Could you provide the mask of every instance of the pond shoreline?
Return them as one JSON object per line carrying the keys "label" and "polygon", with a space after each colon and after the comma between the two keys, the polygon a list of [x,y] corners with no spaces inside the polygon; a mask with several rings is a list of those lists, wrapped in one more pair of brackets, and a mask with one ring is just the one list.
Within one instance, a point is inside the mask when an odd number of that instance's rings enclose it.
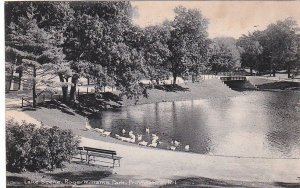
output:
{"label": "pond shoreline", "polygon": [[[193,177],[202,177],[211,178],[217,180],[230,180],[246,182],[300,182],[297,178],[299,175],[300,166],[294,164],[298,164],[299,159],[288,160],[286,159],[266,159],[254,158],[256,159],[227,157],[205,155],[196,153],[177,152],[160,149],[139,146],[135,144],[120,141],[111,137],[106,137],[100,136],[96,131],[84,131],[85,127],[85,122],[84,117],[76,113],[70,109],[68,113],[59,109],[51,109],[41,107],[34,111],[22,111],[19,109],[11,109],[9,114],[13,116],[15,110],[20,113],[24,113],[32,118],[48,126],[57,126],[63,129],[71,129],[77,135],[81,136],[83,141],[82,145],[91,145],[94,147],[116,150],[123,158],[121,162],[122,166],[113,170],[118,174],[113,174],[106,179],[120,178],[122,180],[126,180],[126,178],[153,179],[157,181],[161,179],[177,179]],[[191,89],[193,94],[190,96],[182,98],[181,93],[173,92],[179,96],[174,101],[179,101],[179,99],[188,100],[197,100],[213,98],[231,97],[238,96],[239,92],[233,91],[229,88],[218,85],[211,89],[216,92],[225,91],[225,93],[212,96],[215,92],[201,91],[204,87],[196,87]],[[172,161],[162,160],[162,156],[167,159],[172,157]],[[156,98],[158,103],[165,99]],[[276,171],[279,164],[281,171]],[[206,94],[206,97],[200,97],[198,96]],[[143,101],[138,104],[148,104]],[[131,107],[132,103],[126,103]],[[208,81],[213,82],[221,83],[218,81]],[[226,175],[230,172],[231,176]],[[198,92],[202,92],[197,96]],[[182,93],[187,94],[187,92]]]}

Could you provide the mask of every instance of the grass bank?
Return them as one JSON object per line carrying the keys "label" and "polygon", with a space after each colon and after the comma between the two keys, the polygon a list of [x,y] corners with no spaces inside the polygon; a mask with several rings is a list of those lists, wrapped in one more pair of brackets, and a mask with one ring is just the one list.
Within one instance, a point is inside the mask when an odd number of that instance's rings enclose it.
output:
{"label": "grass bank", "polygon": [[[79,115],[76,111],[65,106],[60,108],[52,108],[40,107],[35,110],[21,111],[37,121],[42,121],[44,125],[53,126],[57,126],[64,129],[71,129],[76,134],[82,137],[82,145],[113,150],[117,151],[118,155],[123,157],[120,168],[115,168],[112,174],[108,173],[108,177],[99,177],[95,179],[104,181],[113,179],[119,182],[133,180],[145,180],[153,182],[158,182],[161,180],[179,180],[177,185],[183,187],[197,183],[206,187],[217,186],[215,187],[231,186],[244,187],[254,185],[253,187],[265,187],[265,185],[278,186],[273,182],[286,182],[297,183],[292,185],[298,185],[299,169],[300,171],[299,160],[271,159],[257,159],[215,156],[181,152],[176,152],[139,146],[111,138],[101,136],[95,131],[85,131],[85,121],[83,116]],[[197,83],[189,83],[182,85],[180,90],[170,91],[165,88],[159,88],[148,91],[149,98],[141,99],[136,104],[141,104],[166,101],[187,100],[230,97],[238,95],[240,93],[231,90],[219,80],[212,79]],[[89,175],[84,172],[91,171],[88,169],[76,167],[78,172],[73,172],[66,169],[63,173],[69,172],[76,178],[81,175],[84,179],[88,179]],[[134,105],[136,101],[127,99],[121,102],[125,106]],[[43,175],[49,180],[57,180],[47,173]],[[58,171],[60,179],[69,174],[61,174]],[[98,169],[99,173],[103,173],[107,169]],[[21,109],[14,108],[10,111],[16,111]],[[25,173],[24,177],[32,175]],[[265,183],[255,183],[257,182],[267,182]],[[196,177],[194,179],[188,177]],[[288,185],[283,183],[280,185]]]}

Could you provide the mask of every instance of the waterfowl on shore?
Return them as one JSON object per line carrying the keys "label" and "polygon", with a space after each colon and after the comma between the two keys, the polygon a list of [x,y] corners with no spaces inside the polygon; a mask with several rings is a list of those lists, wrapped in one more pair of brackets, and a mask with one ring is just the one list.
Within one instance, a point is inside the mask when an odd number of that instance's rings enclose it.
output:
{"label": "waterfowl on shore", "polygon": [[108,131],[106,131],[102,133],[106,136],[108,136],[112,133]]}
{"label": "waterfowl on shore", "polygon": [[153,143],[153,142],[147,146],[152,147],[157,147],[158,143],[157,142]]}
{"label": "waterfowl on shore", "polygon": [[137,140],[140,141],[142,140],[142,135],[138,135],[138,136]]}
{"label": "waterfowl on shore", "polygon": [[121,136],[117,134],[115,134],[115,136],[117,139],[121,139]]}
{"label": "waterfowl on shore", "polygon": [[146,131],[147,132],[145,133],[150,134],[150,130],[147,126]]}
{"label": "waterfowl on shore", "polygon": [[152,143],[157,143],[158,141],[158,137],[154,137],[152,140]]}
{"label": "waterfowl on shore", "polygon": [[129,142],[131,143],[135,143],[135,138],[131,138]]}
{"label": "waterfowl on shore", "polygon": [[85,131],[90,130],[92,128],[89,123],[87,118],[86,118]]}
{"label": "waterfowl on shore", "polygon": [[174,146],[170,146],[170,150],[175,151],[176,149],[176,147]]}
{"label": "waterfowl on shore", "polygon": [[152,134],[152,139],[154,140],[158,140],[159,138],[156,134]]}
{"label": "waterfowl on shore", "polygon": [[177,148],[180,144],[181,143],[175,140],[174,143],[174,144]]}
{"label": "waterfowl on shore", "polygon": [[126,142],[130,142],[132,140],[129,138],[125,137],[121,137],[121,140]]}
{"label": "waterfowl on shore", "polygon": [[134,140],[136,136],[134,135],[132,131],[129,132],[129,137],[133,139],[134,137]]}
{"label": "waterfowl on shore", "polygon": [[126,132],[125,128],[124,130],[123,128],[122,133],[125,134]]}
{"label": "waterfowl on shore", "polygon": [[188,152],[189,152],[190,148],[190,146],[188,145],[185,146],[185,151]]}
{"label": "waterfowl on shore", "polygon": [[138,143],[138,145],[147,146],[148,141],[147,143],[146,141],[142,141]]}
{"label": "waterfowl on shore", "polygon": [[97,132],[102,133],[104,132],[104,129],[97,128],[93,129]]}

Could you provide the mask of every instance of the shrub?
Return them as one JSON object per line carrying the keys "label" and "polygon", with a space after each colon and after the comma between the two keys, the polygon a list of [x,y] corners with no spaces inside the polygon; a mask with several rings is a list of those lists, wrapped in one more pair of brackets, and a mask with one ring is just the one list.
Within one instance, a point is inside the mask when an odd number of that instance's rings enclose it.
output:
{"label": "shrub", "polygon": [[7,125],[9,125],[6,130],[6,150],[7,164],[7,168],[12,170],[13,171],[20,171],[25,170],[25,167],[29,160],[30,159],[29,152],[31,148],[32,133],[34,132],[34,126],[36,126],[32,124],[28,124],[22,123],[20,126],[18,123],[10,121],[7,122]]}
{"label": "shrub", "polygon": [[28,170],[33,171],[40,170],[45,168],[49,168],[53,169],[58,167],[62,167],[62,163],[65,161],[71,161],[72,156],[76,154],[76,149],[79,143],[79,139],[73,134],[71,130],[62,130],[57,127],[53,127],[49,128],[43,126],[39,128],[33,124],[28,124],[24,122],[21,125],[17,123],[12,121],[8,121],[6,129],[6,140],[7,170],[12,171],[17,171]]}

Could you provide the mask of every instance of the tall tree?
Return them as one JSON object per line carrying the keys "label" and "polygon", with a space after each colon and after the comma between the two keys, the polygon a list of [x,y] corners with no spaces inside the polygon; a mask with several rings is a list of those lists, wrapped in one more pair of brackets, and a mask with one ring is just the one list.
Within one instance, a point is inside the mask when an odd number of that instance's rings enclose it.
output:
{"label": "tall tree", "polygon": [[239,67],[240,67],[240,50],[236,45],[236,41],[234,38],[226,37],[221,37],[213,39],[213,43],[210,47],[210,57],[208,63],[208,67],[211,71],[216,73],[220,72],[224,72],[231,71]]}
{"label": "tall tree", "polygon": [[[6,47],[11,48],[15,48],[22,52],[24,57],[24,53],[29,52],[35,55],[33,59],[43,66],[39,66],[38,69],[43,68],[43,72],[48,74],[61,75],[65,71],[67,63],[63,61],[64,55],[62,52],[61,44],[63,40],[63,36],[62,34],[66,24],[72,19],[72,11],[69,7],[68,2],[8,2],[5,4],[6,26]],[[28,50],[26,45],[18,44],[18,40],[20,44],[27,41],[32,41],[36,40],[38,44],[43,46],[43,49],[35,50],[34,49]],[[20,60],[18,70],[20,79],[25,69],[22,66],[28,65],[28,62],[23,64]],[[33,34],[40,32],[40,35],[44,37],[44,39],[41,37],[38,39],[30,37],[35,37],[39,34]],[[20,41],[22,37],[27,39]],[[65,87],[62,88],[64,94]],[[14,52],[11,49],[10,52]],[[26,32],[28,32],[26,37]],[[17,38],[19,34],[19,39]]]}
{"label": "tall tree", "polygon": [[170,39],[168,43],[171,54],[172,54],[169,60],[171,64],[171,71],[173,75],[173,85],[175,85],[177,77],[188,77],[191,71],[195,71],[194,66],[195,65],[202,62],[201,59],[205,59],[207,52],[209,42],[207,29],[208,23],[207,19],[203,17],[199,11],[195,9],[187,9],[182,6],[175,8],[175,17],[171,23]]}
{"label": "tall tree", "polygon": [[295,67],[296,63],[298,60],[299,38],[300,37],[299,33],[300,29],[298,26],[297,22],[292,18],[288,18],[282,21],[278,21],[274,24],[270,24],[265,31],[267,36],[269,48],[271,48],[271,56],[273,63],[277,65],[275,66],[279,69],[286,69],[288,74],[289,79],[291,76],[291,69]]}
{"label": "tall tree", "polygon": [[19,23],[14,25],[13,21],[8,28],[9,28],[6,38],[6,43],[7,49],[11,48],[15,53],[16,51],[16,56],[19,56],[22,62],[23,66],[31,68],[31,74],[33,105],[34,108],[36,105],[36,99],[37,95],[36,94],[37,70],[41,65],[38,61],[38,59],[48,47],[46,45],[49,40],[49,36],[44,30],[39,28],[37,25],[36,19],[33,18],[35,7],[32,6],[28,7],[27,17],[19,17]]}
{"label": "tall tree", "polygon": [[169,60],[171,53],[169,49],[167,43],[169,39],[170,41],[170,33],[169,28],[164,25],[159,25],[155,26],[150,26],[144,29],[145,30],[144,35],[144,44],[143,48],[144,54],[145,59],[147,76],[152,80],[156,80],[157,84],[159,84],[159,81],[163,79],[167,79],[169,78],[170,68]]}
{"label": "tall tree", "polygon": [[241,66],[250,68],[250,74],[253,75],[253,70],[256,66],[257,65],[260,54],[262,54],[263,50],[263,48],[259,42],[253,35],[254,34],[249,33],[249,35],[244,35],[238,39],[238,40],[237,44],[242,48],[241,59]]}
{"label": "tall tree", "polygon": [[72,2],[71,7],[74,11],[74,15],[75,19],[69,24],[64,34],[66,38],[64,45],[64,50],[67,60],[73,61],[71,66],[75,73],[72,77],[72,85],[70,95],[70,100],[75,100],[76,85],[78,81],[79,77],[89,75],[97,84],[100,88],[107,85],[115,86],[124,94],[130,97],[140,93],[138,82],[140,78],[140,71],[143,64],[142,52],[135,46],[134,38],[128,35],[137,28],[131,27],[131,7],[129,2],[90,2],[86,3]]}

